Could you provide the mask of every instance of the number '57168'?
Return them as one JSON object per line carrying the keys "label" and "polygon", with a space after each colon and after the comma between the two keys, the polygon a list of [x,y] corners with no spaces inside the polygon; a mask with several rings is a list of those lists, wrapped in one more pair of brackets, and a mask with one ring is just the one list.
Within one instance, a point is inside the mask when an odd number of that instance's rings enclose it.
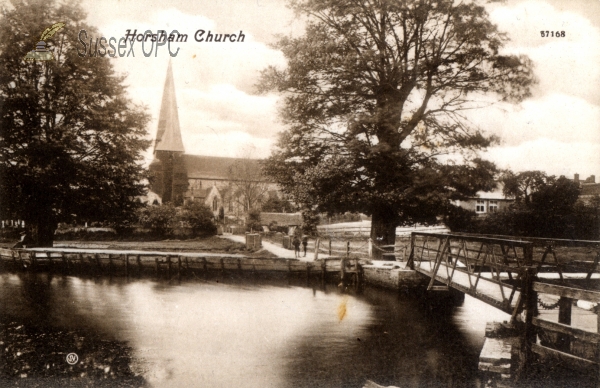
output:
{"label": "number '57168'", "polygon": [[565,31],[540,31],[541,35],[541,37],[564,37],[566,36]]}

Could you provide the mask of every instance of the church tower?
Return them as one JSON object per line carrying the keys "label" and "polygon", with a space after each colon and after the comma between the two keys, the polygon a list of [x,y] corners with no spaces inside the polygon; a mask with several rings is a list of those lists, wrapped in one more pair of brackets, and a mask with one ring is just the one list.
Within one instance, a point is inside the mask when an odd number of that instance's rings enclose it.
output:
{"label": "church tower", "polygon": [[157,132],[154,147],[154,159],[149,168],[152,177],[151,190],[161,196],[163,203],[172,203],[177,206],[181,205],[188,186],[188,179],[183,157],[185,150],[183,144],[180,130],[174,82],[171,62],[169,61],[159,116]]}

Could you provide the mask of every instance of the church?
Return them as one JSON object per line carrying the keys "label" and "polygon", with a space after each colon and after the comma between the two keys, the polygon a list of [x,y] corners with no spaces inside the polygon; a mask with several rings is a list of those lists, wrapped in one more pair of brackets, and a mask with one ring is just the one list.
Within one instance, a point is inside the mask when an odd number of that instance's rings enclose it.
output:
{"label": "church", "polygon": [[255,159],[234,158],[196,155],[187,153],[183,144],[180,128],[172,66],[169,61],[159,115],[158,126],[153,150],[154,158],[149,168],[151,178],[149,198],[156,198],[158,202],[171,203],[177,206],[193,201],[204,203],[212,210],[215,216],[221,214],[233,216],[241,216],[250,209],[258,206],[270,196],[279,196],[279,190],[277,185],[264,179],[262,175],[259,160]]}

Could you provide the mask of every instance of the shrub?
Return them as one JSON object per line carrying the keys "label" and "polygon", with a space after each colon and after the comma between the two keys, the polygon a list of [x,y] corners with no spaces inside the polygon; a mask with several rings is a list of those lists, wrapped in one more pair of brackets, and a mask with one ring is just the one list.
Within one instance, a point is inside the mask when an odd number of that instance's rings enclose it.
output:
{"label": "shrub", "polygon": [[301,227],[302,233],[309,235],[313,235],[313,236],[317,235],[317,226],[320,222],[320,218],[318,214],[311,210],[305,209],[302,212],[302,219],[303,221]]}
{"label": "shrub", "polygon": [[453,232],[469,232],[472,230],[473,222],[476,216],[475,212],[465,209],[459,206],[450,205],[444,217],[444,224]]}
{"label": "shrub", "polygon": [[176,223],[177,213],[176,209],[171,203],[158,206],[149,206],[141,209],[139,213],[139,221],[142,226],[146,228],[150,228],[155,235],[160,236],[165,236]]}
{"label": "shrub", "polygon": [[262,226],[261,221],[260,210],[256,209],[253,209],[249,211],[247,220],[246,225],[246,229],[249,231],[262,231]]}
{"label": "shrub", "polygon": [[191,202],[184,205],[181,210],[180,219],[188,224],[192,229],[196,235],[215,235],[217,230],[215,223],[213,221],[213,214],[209,207],[204,204],[197,202]]}

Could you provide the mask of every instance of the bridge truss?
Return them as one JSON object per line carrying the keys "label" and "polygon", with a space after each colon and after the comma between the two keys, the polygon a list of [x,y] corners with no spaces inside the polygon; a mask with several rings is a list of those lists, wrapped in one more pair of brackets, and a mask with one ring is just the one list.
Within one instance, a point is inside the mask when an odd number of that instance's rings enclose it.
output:
{"label": "bridge truss", "polygon": [[[577,301],[586,301],[593,313],[600,313],[600,241],[584,241],[531,238],[517,238],[513,236],[491,236],[456,234],[412,233],[410,254],[407,266],[430,278],[427,290],[453,288],[493,306],[511,315],[511,323],[521,326],[523,348],[521,354],[520,369],[525,370],[534,361],[551,361],[579,369],[592,370],[600,378],[600,314],[595,328],[572,325],[572,310]],[[540,309],[558,311],[540,314]]]}

